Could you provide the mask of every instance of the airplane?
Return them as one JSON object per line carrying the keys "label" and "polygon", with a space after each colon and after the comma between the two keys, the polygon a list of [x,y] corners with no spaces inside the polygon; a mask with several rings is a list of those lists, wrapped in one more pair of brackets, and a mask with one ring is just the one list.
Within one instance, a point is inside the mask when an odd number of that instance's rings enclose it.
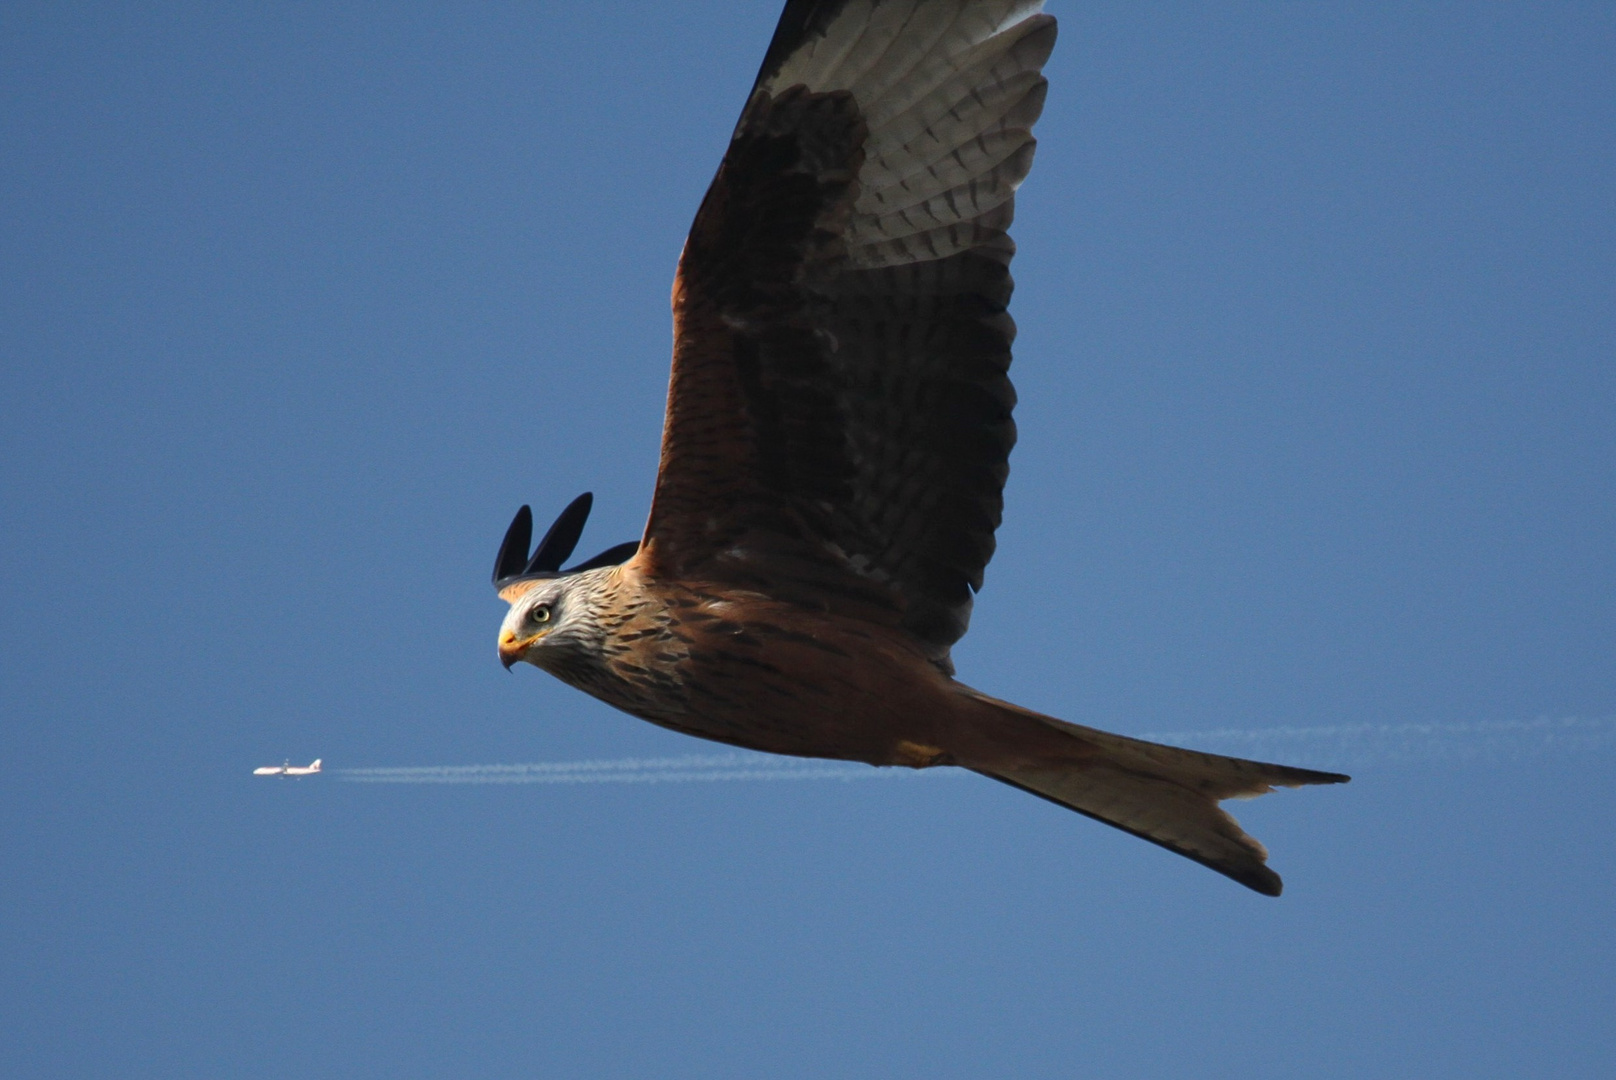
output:
{"label": "airplane", "polygon": [[299,777],[321,773],[322,759],[315,759],[309,766],[291,766],[288,758],[282,766],[268,766],[256,768],[252,775],[266,776]]}

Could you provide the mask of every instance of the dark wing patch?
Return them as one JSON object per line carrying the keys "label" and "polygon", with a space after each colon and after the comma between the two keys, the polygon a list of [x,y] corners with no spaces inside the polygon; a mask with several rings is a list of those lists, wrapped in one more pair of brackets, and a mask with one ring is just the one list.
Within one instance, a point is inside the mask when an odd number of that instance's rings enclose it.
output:
{"label": "dark wing patch", "polygon": [[674,294],[676,342],[661,468],[644,553],[662,572],[758,584],[780,596],[902,623],[946,666],[948,648],[966,630],[972,597],[993,550],[1014,432],[1009,364],[1013,192],[1030,167],[1045,84],[1039,71],[1054,42],[1054,21],[1023,0],[842,0],[788,4],[751,97],[687,241]]}

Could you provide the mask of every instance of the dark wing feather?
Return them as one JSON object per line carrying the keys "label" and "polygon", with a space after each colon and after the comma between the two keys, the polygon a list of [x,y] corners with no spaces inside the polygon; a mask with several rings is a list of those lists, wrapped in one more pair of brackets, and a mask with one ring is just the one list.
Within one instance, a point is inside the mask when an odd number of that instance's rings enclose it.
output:
{"label": "dark wing feather", "polygon": [[754,584],[778,595],[902,624],[945,666],[949,646],[963,634],[1000,519],[1009,452],[1014,442],[1009,263],[1013,192],[1030,167],[1054,22],[1028,0],[795,0],[787,5],[746,108],[689,235],[674,292],[675,352],[660,474],[642,556],[664,573]]}

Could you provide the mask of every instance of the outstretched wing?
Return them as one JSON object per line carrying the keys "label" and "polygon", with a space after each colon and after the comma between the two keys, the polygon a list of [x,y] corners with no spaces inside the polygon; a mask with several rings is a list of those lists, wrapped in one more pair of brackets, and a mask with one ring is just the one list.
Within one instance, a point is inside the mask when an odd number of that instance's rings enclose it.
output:
{"label": "outstretched wing", "polygon": [[775,594],[902,624],[945,666],[949,647],[966,629],[972,598],[993,551],[1014,432],[1009,364],[1013,192],[1030,168],[1046,83],[1039,71],[1052,49],[1056,26],[1037,0],[791,0],[786,7],[755,86],[687,240],[674,290],[675,350],[659,477],[642,555],[661,572],[755,585]]}

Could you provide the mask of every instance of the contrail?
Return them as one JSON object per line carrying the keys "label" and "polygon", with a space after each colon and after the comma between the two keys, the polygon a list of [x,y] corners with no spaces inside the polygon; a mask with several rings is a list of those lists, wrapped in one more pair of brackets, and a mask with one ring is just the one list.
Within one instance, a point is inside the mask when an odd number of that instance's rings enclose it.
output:
{"label": "contrail", "polygon": [[810,759],[783,758],[772,755],[736,751],[728,754],[517,764],[360,768],[336,770],[343,780],[377,783],[494,784],[567,784],[705,782],[729,780],[774,780],[863,779],[899,775],[919,775],[915,770],[878,769],[865,765]]}
{"label": "contrail", "polygon": [[1367,723],[1302,727],[1281,727],[1150,734],[1141,737],[1155,741],[1183,743],[1199,749],[1245,757],[1280,757],[1287,763],[1325,768],[1342,768],[1446,760],[1464,760],[1601,750],[1616,744],[1616,716],[1446,723],[1386,724]]}
{"label": "contrail", "polygon": [[[1462,760],[1604,750],[1616,743],[1616,716],[1592,718],[1544,718],[1522,721],[1485,721],[1442,724],[1357,724],[1148,733],[1137,737],[1245,757],[1281,759],[1287,763],[1334,769],[1435,760]],[[331,770],[340,779],[353,782],[423,784],[599,784],[715,782],[719,781],[904,779],[965,775],[956,769],[909,770],[736,751],[721,754],[509,764],[355,768]]]}

